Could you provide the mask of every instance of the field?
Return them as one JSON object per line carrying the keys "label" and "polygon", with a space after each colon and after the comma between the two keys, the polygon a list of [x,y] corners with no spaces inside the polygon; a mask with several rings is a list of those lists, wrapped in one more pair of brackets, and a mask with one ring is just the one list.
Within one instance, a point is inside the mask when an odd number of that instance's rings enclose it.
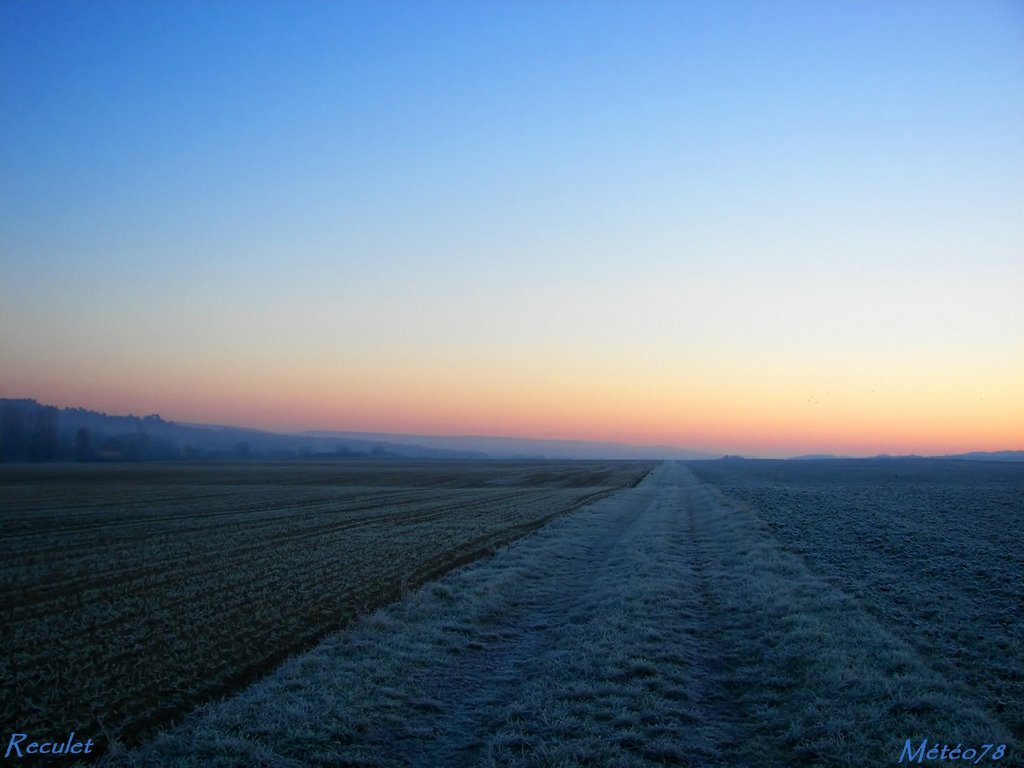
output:
{"label": "field", "polygon": [[701,462],[691,465],[697,475],[742,509],[753,510],[786,551],[800,558],[810,570],[850,597],[945,680],[1009,729],[1018,740],[1024,740],[1024,465],[1011,463],[922,460]]}
{"label": "field", "polygon": [[324,635],[457,566],[473,560],[567,512],[640,480],[652,465],[623,462],[354,462],[292,463],[0,466],[0,625],[4,626],[0,679],[3,729],[44,734],[88,733],[107,745],[131,745],[195,707],[260,677],[290,655],[309,648]]}
{"label": "field", "polygon": [[356,766],[729,766],[870,766],[908,764],[907,745],[945,745],[995,766],[1020,766],[1021,568],[1024,467],[938,462],[696,462],[660,465],[639,484],[592,503],[370,615],[230,699],[203,707],[147,745],[117,757],[113,764],[144,768]]}
{"label": "field", "polygon": [[987,754],[977,765],[1024,765],[1024,465],[930,460],[732,461],[665,463],[467,462],[25,467],[3,469],[4,727],[60,734],[71,727],[108,745],[106,765],[139,768],[406,766],[833,766],[896,765],[922,743]]}

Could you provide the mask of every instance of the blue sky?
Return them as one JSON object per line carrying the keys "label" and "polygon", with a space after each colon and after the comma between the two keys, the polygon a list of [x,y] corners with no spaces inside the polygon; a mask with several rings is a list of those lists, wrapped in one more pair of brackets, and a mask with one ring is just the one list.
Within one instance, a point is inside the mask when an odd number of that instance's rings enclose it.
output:
{"label": "blue sky", "polygon": [[[853,425],[918,404],[923,380],[953,412],[947,431],[964,444],[1024,438],[1018,385],[1024,384],[1024,266],[1024,4],[964,2],[91,3],[6,2],[0,8],[0,301],[0,395],[25,395],[72,404],[283,428],[320,427],[606,437],[742,448],[744,413],[755,448],[790,422],[808,449],[850,441]],[[829,384],[847,389],[825,420],[798,405]],[[938,439],[922,436],[923,410],[905,425],[906,446]],[[239,389],[255,392],[243,405],[228,407]],[[722,399],[740,381],[742,405]],[[718,414],[719,431],[693,414]],[[881,430],[880,450],[898,438]]]}

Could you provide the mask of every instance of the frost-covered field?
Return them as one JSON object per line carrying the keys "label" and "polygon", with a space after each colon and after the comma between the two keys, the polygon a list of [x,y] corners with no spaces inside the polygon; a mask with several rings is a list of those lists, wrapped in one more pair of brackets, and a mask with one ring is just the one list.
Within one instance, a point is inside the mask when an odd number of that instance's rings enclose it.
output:
{"label": "frost-covered field", "polygon": [[[839,465],[707,462],[661,465],[640,483],[562,517],[486,559],[433,582],[290,661],[264,680],[220,704],[206,706],[142,749],[116,757],[113,764],[136,766],[531,766],[857,766],[898,764],[908,743],[979,749],[991,745],[987,764],[1020,765],[1020,585],[1019,533],[1012,533],[1021,512],[1020,470],[979,466]],[[933,559],[925,568],[964,569],[950,552],[996,553],[998,537],[1013,537],[1000,565],[980,576],[978,565],[958,575],[916,575],[913,553],[928,547]],[[959,590],[943,596],[912,616],[906,598],[928,590]],[[938,551],[930,523],[948,524],[946,549]],[[958,594],[967,604],[946,624],[940,609],[952,611]],[[984,577],[987,603],[971,584]],[[974,525],[952,523],[957,516],[975,519]],[[967,632],[964,617],[980,622]]]}
{"label": "frost-covered field", "polygon": [[[843,461],[738,461],[694,462],[691,466],[700,479],[713,485],[731,502],[757,515],[780,545],[819,577],[852,599],[885,630],[908,646],[923,664],[947,681],[950,688],[1024,741],[1024,465],[1017,463],[920,460]],[[907,705],[927,709],[936,703],[920,702]]]}
{"label": "frost-covered field", "polygon": [[76,465],[0,466],[0,624],[4,651],[0,660],[0,721],[5,736],[18,731],[38,740],[64,740],[70,730],[99,744],[130,743],[204,701],[239,688],[352,619],[397,598],[427,580],[488,553],[561,514],[639,480],[652,465],[624,462],[419,462],[354,461],[323,463]]}

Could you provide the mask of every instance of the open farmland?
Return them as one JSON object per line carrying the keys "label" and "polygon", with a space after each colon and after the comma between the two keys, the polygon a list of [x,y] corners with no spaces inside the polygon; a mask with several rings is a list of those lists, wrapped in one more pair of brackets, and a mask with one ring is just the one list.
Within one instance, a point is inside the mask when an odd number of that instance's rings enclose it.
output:
{"label": "open farmland", "polygon": [[652,465],[624,462],[414,462],[363,461],[322,463],[0,466],[0,625],[4,626],[0,679],[4,727],[39,734],[87,733],[106,743],[130,744],[196,706],[253,680],[289,656],[427,580],[481,556],[568,511],[639,481]]}
{"label": "open farmland", "polygon": [[[993,604],[976,608],[978,621],[1000,624],[960,638],[972,655],[942,664],[938,645],[919,642],[914,633],[950,631],[943,615],[898,622],[881,603],[917,582],[907,569],[890,568],[887,589],[872,597],[849,576],[865,556],[878,570],[888,562],[863,551],[886,543],[933,544],[899,522],[916,516],[947,521],[942,505],[955,498],[989,530],[949,527],[957,552],[974,539],[1005,536],[1017,548],[1021,541],[1009,522],[1021,515],[1021,471],[969,465],[942,480],[943,466],[891,465],[910,474],[902,480],[881,464],[789,464],[710,462],[661,465],[634,487],[601,499],[359,621],[230,699],[199,709],[177,727],[113,763],[134,768],[397,766],[721,766],[739,768],[897,765],[908,740],[986,752],[985,759],[955,764],[1021,765],[1019,727],[1009,701],[992,697],[997,677],[1002,696],[1013,696],[1019,681],[1020,630],[1018,549],[1014,549]],[[874,538],[843,549],[827,541],[833,507],[789,507],[806,493],[848,507],[850,519],[882,509],[872,523]],[[984,685],[991,659],[972,642],[988,632],[1007,641],[993,677]],[[970,603],[973,570],[964,578],[937,579],[932,586]],[[775,518],[795,518],[791,530],[765,522]],[[935,552],[939,567],[955,568],[947,553]],[[758,507],[745,500],[758,490]],[[839,524],[834,539],[849,532]]]}
{"label": "open farmland", "polygon": [[756,515],[786,550],[800,558],[810,570],[854,599],[890,633],[913,648],[929,667],[1012,731],[1017,740],[1024,740],[1024,463],[905,460],[743,461],[692,462],[691,467],[698,477],[717,488],[727,500]]}

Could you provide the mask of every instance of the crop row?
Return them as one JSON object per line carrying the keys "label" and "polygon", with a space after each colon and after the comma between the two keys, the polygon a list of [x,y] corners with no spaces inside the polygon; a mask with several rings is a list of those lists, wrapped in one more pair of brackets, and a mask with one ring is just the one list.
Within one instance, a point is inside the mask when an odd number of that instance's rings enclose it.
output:
{"label": "crop row", "polygon": [[0,687],[5,692],[0,718],[26,731],[100,733],[130,745],[202,702],[235,689],[359,615],[398,597],[404,590],[482,554],[556,515],[639,480],[651,467],[632,463],[464,463],[405,463],[224,466],[221,479],[207,467],[67,467],[17,473],[0,474],[0,502],[13,523],[0,533],[0,622],[4,627],[5,654],[0,659]]}

